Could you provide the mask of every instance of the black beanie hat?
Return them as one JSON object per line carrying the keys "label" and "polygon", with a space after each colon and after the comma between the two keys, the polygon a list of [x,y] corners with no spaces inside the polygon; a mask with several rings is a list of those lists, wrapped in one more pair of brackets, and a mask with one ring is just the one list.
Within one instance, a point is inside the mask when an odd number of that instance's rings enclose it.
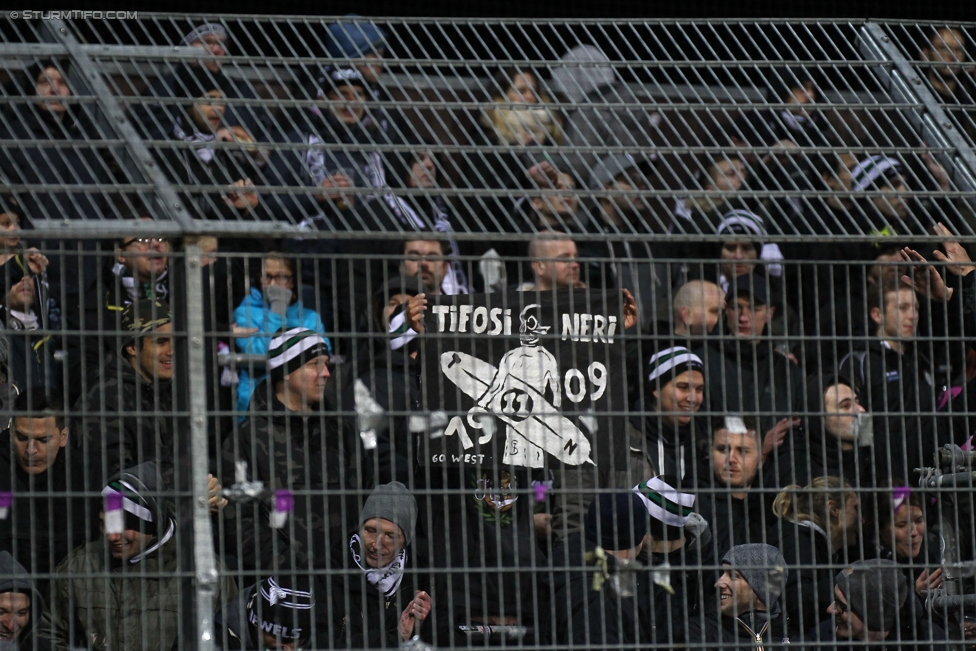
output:
{"label": "black beanie hat", "polygon": [[586,515],[584,528],[586,539],[601,546],[606,550],[615,551],[635,548],[648,533],[648,514],[644,503],[638,495],[632,491],[601,494],[591,502]]}
{"label": "black beanie hat", "polygon": [[163,499],[158,496],[162,483],[157,466],[154,462],[145,462],[134,467],[126,469],[111,479],[102,491],[103,498],[115,493],[121,495],[121,505],[125,530],[137,531],[155,536],[159,534],[160,523],[168,524],[169,518]]}
{"label": "black beanie hat", "polygon": [[310,579],[307,575],[295,574],[287,574],[280,572],[275,576],[267,577],[254,587],[254,591],[246,604],[247,618],[250,624],[258,630],[257,640],[264,632],[282,640],[307,640],[312,635],[312,615],[315,605]]}

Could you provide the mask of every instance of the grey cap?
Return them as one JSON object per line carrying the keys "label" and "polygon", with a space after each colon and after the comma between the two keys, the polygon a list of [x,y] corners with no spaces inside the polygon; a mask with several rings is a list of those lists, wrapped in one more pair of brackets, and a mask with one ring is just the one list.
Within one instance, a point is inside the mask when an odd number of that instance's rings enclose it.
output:
{"label": "grey cap", "polygon": [[847,599],[850,610],[860,617],[869,631],[876,632],[889,632],[895,627],[898,613],[905,603],[910,590],[903,570],[895,561],[883,559],[858,561],[838,573],[835,578],[835,582]]}
{"label": "grey cap", "polygon": [[785,559],[777,548],[767,544],[754,543],[735,546],[724,555],[721,563],[730,565],[746,580],[750,587],[771,613],[779,612],[779,601],[788,577],[788,572]]}
{"label": "grey cap", "polygon": [[410,545],[414,537],[418,510],[415,498],[401,482],[395,481],[387,484],[383,484],[376,487],[367,499],[363,507],[360,518],[360,526],[369,519],[378,518],[387,520],[397,525],[404,534],[406,545]]}
{"label": "grey cap", "polygon": [[637,168],[642,164],[650,164],[654,160],[653,155],[649,156],[626,154],[614,154],[606,157],[598,161],[593,167],[589,182],[591,189],[598,190],[611,183],[617,177]]}

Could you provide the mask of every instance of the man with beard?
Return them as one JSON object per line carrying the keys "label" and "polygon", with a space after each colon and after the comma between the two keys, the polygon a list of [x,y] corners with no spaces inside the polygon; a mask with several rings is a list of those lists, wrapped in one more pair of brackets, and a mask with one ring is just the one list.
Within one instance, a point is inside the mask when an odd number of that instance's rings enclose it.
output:
{"label": "man with beard", "polygon": [[920,44],[920,59],[926,63],[922,66],[923,77],[943,105],[943,109],[951,115],[955,116],[972,141],[976,141],[976,120],[973,116],[973,107],[976,102],[976,72],[970,60],[968,67],[953,64],[967,63],[967,38],[964,31],[958,27],[933,25],[920,27],[923,34],[923,39]]}
{"label": "man with beard", "polygon": [[425,293],[432,296],[457,294],[457,288],[445,286],[445,280],[448,276],[450,264],[447,258],[447,242],[436,240],[409,240],[403,243],[403,258],[400,264],[400,272],[405,277],[419,279]]}

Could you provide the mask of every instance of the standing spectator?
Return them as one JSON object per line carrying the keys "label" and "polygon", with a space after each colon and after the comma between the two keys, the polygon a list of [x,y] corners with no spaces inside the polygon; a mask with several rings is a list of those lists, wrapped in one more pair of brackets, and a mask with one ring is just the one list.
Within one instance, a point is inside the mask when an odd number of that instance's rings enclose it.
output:
{"label": "standing spectator", "polygon": [[635,404],[635,412],[641,412],[631,417],[628,425],[635,430],[631,434],[631,451],[639,452],[638,477],[644,480],[664,473],[683,479],[690,475],[695,463],[693,456],[695,438],[692,422],[704,401],[705,385],[702,360],[684,347],[676,346],[656,352],[649,361],[645,400],[648,404]]}
{"label": "standing spectator", "polygon": [[713,418],[709,453],[702,456],[708,460],[707,466],[700,471],[698,512],[706,519],[713,534],[716,556],[723,554],[736,545],[764,542],[769,517],[766,512],[763,497],[758,491],[762,465],[761,442],[756,430],[756,419],[749,417]]}
{"label": "standing spectator", "polygon": [[448,243],[440,240],[408,240],[403,243],[403,258],[400,263],[400,272],[402,276],[409,278],[415,278],[420,281],[424,293],[432,296],[447,295],[454,295],[462,293],[456,283],[456,276],[452,276],[452,268],[447,256]]}
{"label": "standing spectator", "polygon": [[585,286],[579,275],[578,251],[575,243],[567,237],[559,237],[554,233],[549,234],[541,234],[530,241],[529,248],[530,265],[533,273],[533,282],[523,282],[519,287],[519,291],[550,291],[562,288],[580,288]]}
{"label": "standing spectator", "polygon": [[[288,574],[283,570],[244,589],[214,617],[214,629],[216,633],[215,647],[221,651],[261,651],[270,650],[293,651],[314,642],[316,608],[322,608],[316,601],[310,578],[302,574]],[[319,648],[328,646],[321,638],[317,640]]]}
{"label": "standing spectator", "polygon": [[[111,478],[102,492],[103,496],[121,496],[121,531],[107,521],[108,515],[103,510],[99,515],[104,531],[103,537],[76,549],[58,566],[52,586],[52,596],[40,630],[41,637],[49,637],[58,649],[82,646],[94,649],[172,649],[179,635],[181,582],[185,580],[178,572],[175,507],[161,496],[165,489],[155,464],[148,462],[125,470]],[[234,581],[223,571],[215,588],[214,603],[219,606],[226,598],[237,593]]]}
{"label": "standing spectator", "polygon": [[[634,561],[641,552],[648,532],[647,512],[641,499],[632,491],[601,494],[591,502],[586,514],[584,534],[572,534],[554,549],[552,563],[554,568],[553,589],[554,619],[552,623],[554,643],[576,647],[592,645],[599,648],[611,648],[623,644],[648,644],[651,640],[648,630],[653,621],[642,617],[638,609],[637,596],[652,588],[647,572],[615,569],[623,562]],[[608,571],[617,576],[600,590],[593,589],[591,571],[601,571],[589,567],[585,558],[601,547],[607,556]],[[629,581],[629,576],[634,579],[633,595],[623,594],[619,586]]]}
{"label": "standing spectator", "polygon": [[891,560],[899,564],[909,584],[920,599],[924,600],[928,591],[942,587],[944,577],[941,562],[940,543],[927,529],[923,497],[921,493],[911,490],[902,480],[894,479],[890,488],[879,493],[875,509],[875,521],[869,531],[877,531],[877,557]]}
{"label": "standing spectator", "polygon": [[690,622],[690,643],[716,645],[720,649],[762,649],[766,644],[777,645],[789,643],[782,600],[784,586],[790,573],[782,554],[774,547],[764,544],[755,543],[734,546],[722,558],[722,573],[715,586],[719,600],[718,613],[706,612],[703,627],[697,617]]}
{"label": "standing spectator", "polygon": [[[235,338],[235,344],[241,352],[251,355],[266,355],[273,335],[277,331],[302,327],[325,337],[325,328],[317,312],[303,304],[299,287],[301,278],[296,272],[296,259],[270,251],[261,261],[260,273],[249,294],[234,311],[235,324],[238,328],[247,329],[254,334]],[[254,388],[267,377],[256,368],[239,369],[239,381],[237,389],[237,412],[247,412]],[[329,340],[324,338],[328,354],[332,355],[332,348]]]}
{"label": "standing spectator", "polygon": [[798,637],[828,616],[827,610],[832,601],[832,581],[828,567],[833,562],[846,562],[846,550],[858,542],[861,520],[857,495],[844,480],[836,477],[816,477],[805,487],[794,485],[786,487],[775,499],[772,509],[779,521],[774,527],[779,548],[792,570],[785,586],[785,606],[790,636]]}
{"label": "standing spectator", "polygon": [[[644,503],[650,518],[643,553],[638,559],[649,567],[655,579],[651,589],[641,590],[637,596],[642,619],[654,644],[671,646],[686,643],[688,635],[686,623],[699,614],[703,603],[713,597],[711,588],[703,578],[703,567],[714,566],[716,561],[707,522],[694,511],[695,495],[678,489],[681,485],[677,477],[664,475],[640,483],[634,490]],[[675,616],[682,612],[686,617]]]}
{"label": "standing spectator", "polygon": [[976,74],[967,48],[969,44],[965,33],[961,27],[932,25],[919,27],[923,34],[919,52],[920,58],[925,63],[921,66],[924,78],[943,106],[943,110],[956,118],[972,142],[976,142],[976,120],[972,115],[973,106],[976,105]]}
{"label": "standing spectator", "polygon": [[866,643],[874,647],[887,650],[907,648],[932,650],[940,647],[935,643],[945,639],[944,631],[929,621],[919,606],[914,615],[904,609],[907,601],[914,598],[904,575],[892,560],[869,560],[855,562],[835,575],[833,588],[834,600],[829,610],[832,616],[807,633],[805,641],[811,648],[834,648]]}
{"label": "standing spectator", "polygon": [[768,325],[777,310],[771,303],[765,276],[757,274],[739,275],[729,290],[725,324],[731,339],[710,339],[705,347],[692,350],[703,360],[711,410],[719,413],[736,412],[757,413],[764,436],[763,455],[767,455],[780,445],[794,423],[791,415],[795,404],[799,403],[803,382],[803,376],[798,364],[780,351],[769,338]]}
{"label": "standing spectator", "polygon": [[358,442],[345,434],[338,419],[324,410],[325,389],[330,377],[328,348],[323,337],[312,330],[298,327],[276,332],[268,347],[268,378],[255,388],[247,420],[224,440],[222,454],[224,479],[233,484],[237,462],[246,463],[247,481],[261,481],[270,490],[302,491],[295,496],[294,507],[284,527],[274,529],[269,526],[271,507],[267,502],[240,505],[225,511],[225,545],[244,569],[274,570],[277,564],[285,560],[302,570],[326,564],[332,548],[345,535],[356,512],[353,498],[341,494],[344,489],[360,488],[357,468],[361,454]]}
{"label": "standing spectator", "polygon": [[51,295],[46,272],[48,259],[33,249],[22,254],[18,254],[0,266],[0,284],[7,289],[0,301],[0,317],[6,327],[10,344],[9,360],[13,383],[20,388],[38,386],[61,387],[62,366],[53,357],[59,342],[47,334],[36,334],[38,330],[48,331],[61,328],[60,308]]}
{"label": "standing spectator", "polygon": [[708,281],[692,280],[680,286],[675,293],[673,305],[673,332],[675,339],[699,339],[713,333],[726,309],[726,293],[716,284]]}
{"label": "standing spectator", "polygon": [[805,411],[810,412],[804,419],[802,434],[786,440],[778,449],[777,458],[778,486],[794,484],[805,486],[818,477],[829,476],[843,479],[856,489],[873,487],[875,483],[872,465],[873,421],[862,405],[851,381],[836,374],[807,378],[807,391]]}
{"label": "standing spectator", "polygon": [[[789,66],[764,70],[767,100],[773,104],[786,103],[787,108],[777,111],[771,110],[748,113],[735,123],[739,135],[732,138],[736,146],[748,146],[813,147],[826,145],[826,140],[822,132],[821,116],[814,111],[818,95],[818,89],[810,70],[803,66]],[[767,154],[763,161],[768,162],[772,155]]]}
{"label": "standing spectator", "polygon": [[336,593],[347,597],[342,601],[344,629],[338,639],[339,645],[351,648],[395,648],[415,635],[427,640],[431,639],[430,626],[423,626],[431,609],[431,598],[415,571],[420,561],[411,545],[414,541],[417,517],[417,502],[400,481],[376,486],[366,501],[359,518],[360,524],[356,532],[336,550],[334,565],[347,571],[336,580]]}
{"label": "standing spectator", "polygon": [[35,625],[41,618],[44,608],[44,601],[31,576],[17,560],[6,551],[0,551],[0,647],[15,651],[19,649],[28,650],[46,651],[51,648],[47,640],[40,639],[36,634]]}
{"label": "standing spectator", "polygon": [[[5,521],[7,525],[0,530],[0,549],[9,552],[34,575],[48,575],[72,550],[88,541],[94,518],[87,511],[88,502],[83,493],[93,483],[98,484],[96,460],[85,460],[77,451],[68,446],[69,433],[64,407],[58,395],[41,387],[21,392],[14,401],[11,427],[0,435],[0,491],[13,493],[17,496]],[[48,594],[48,579],[40,579],[36,588],[43,594]]]}

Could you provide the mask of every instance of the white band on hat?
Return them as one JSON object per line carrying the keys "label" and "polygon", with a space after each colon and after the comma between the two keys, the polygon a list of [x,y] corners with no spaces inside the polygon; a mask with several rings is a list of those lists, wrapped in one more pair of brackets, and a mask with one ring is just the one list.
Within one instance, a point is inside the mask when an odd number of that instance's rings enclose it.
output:
{"label": "white band on hat", "polygon": [[870,185],[887,171],[891,169],[900,169],[901,165],[896,159],[883,157],[878,154],[858,163],[851,171],[852,185],[852,191],[863,191]]}
{"label": "white band on hat", "polygon": [[686,525],[688,521],[688,517],[673,513],[652,501],[648,498],[639,490],[639,486],[635,486],[633,490],[645,505],[649,515],[666,525],[678,527],[682,527]]}
{"label": "white band on hat", "polygon": [[687,508],[693,508],[695,500],[694,494],[688,493],[683,493],[668,484],[659,477],[654,477],[645,482],[647,487],[664,496],[673,502]]}
{"label": "white band on hat", "polygon": [[304,352],[318,345],[327,346],[324,338],[313,331],[302,327],[296,327],[271,340],[269,347],[269,352],[285,345],[291,339],[304,333],[310,333],[278,355],[270,356],[267,362],[268,371],[281,367]]}
{"label": "white band on hat", "polygon": [[[151,511],[145,507],[133,501],[122,493],[122,506],[123,510],[128,512],[145,521],[149,522],[153,522],[153,516]],[[111,493],[117,493],[119,492],[107,485],[100,494],[104,497]],[[137,492],[130,485],[120,481],[120,483],[132,492]]]}
{"label": "white band on hat", "polygon": [[[679,347],[674,347],[661,351],[650,358],[649,364],[654,367],[650,372],[648,377],[649,381],[653,381],[678,366],[691,363],[703,368],[703,362],[698,356],[683,348]],[[665,360],[659,365],[655,366],[655,361],[668,355],[674,356]],[[673,354],[682,350],[686,351],[683,353]]]}

